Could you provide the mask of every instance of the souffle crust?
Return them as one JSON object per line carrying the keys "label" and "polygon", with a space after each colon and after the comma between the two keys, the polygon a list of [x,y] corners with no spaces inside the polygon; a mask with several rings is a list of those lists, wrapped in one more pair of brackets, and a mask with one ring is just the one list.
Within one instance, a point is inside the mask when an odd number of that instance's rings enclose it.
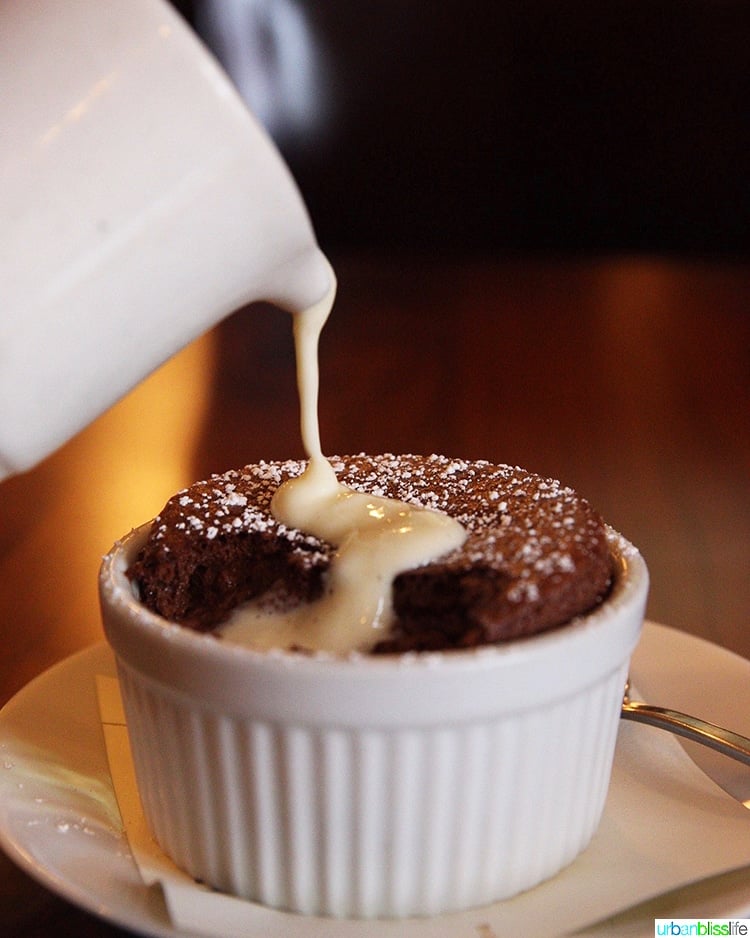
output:
{"label": "souffle crust", "polygon": [[[393,582],[394,621],[390,631],[371,648],[373,653],[451,649],[493,643],[530,635],[560,626],[596,607],[609,592],[612,570],[605,525],[596,511],[571,488],[516,467],[440,456],[362,455],[330,458],[340,482],[358,491],[391,498],[450,514],[468,530],[465,544],[431,563],[399,574]],[[269,507],[277,486],[305,469],[303,460],[258,463],[198,482],[173,496],[155,520],[148,539],[128,573],[144,606],[164,618],[204,632],[218,627],[237,605],[272,591],[296,602],[311,602],[322,595],[335,548],[324,541],[276,522]]]}

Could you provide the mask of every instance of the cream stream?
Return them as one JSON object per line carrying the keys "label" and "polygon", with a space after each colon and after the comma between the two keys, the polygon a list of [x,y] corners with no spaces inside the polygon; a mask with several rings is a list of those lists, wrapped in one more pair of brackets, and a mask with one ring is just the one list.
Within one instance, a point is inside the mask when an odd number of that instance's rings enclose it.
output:
{"label": "cream stream", "polygon": [[300,646],[310,649],[341,653],[370,648],[391,624],[391,583],[399,572],[419,566],[462,544],[466,535],[462,525],[445,514],[394,500],[357,492],[339,483],[332,467],[321,451],[317,410],[319,380],[318,367],[318,346],[320,334],[332,307],[336,288],[332,273],[332,287],[324,299],[303,312],[293,314],[302,438],[309,464],[302,475],[283,484],[272,499],[272,512],[278,521],[326,540],[336,547],[328,575],[326,593],[314,603],[282,609],[267,600],[248,603],[236,610],[221,631],[226,639],[261,648]]}

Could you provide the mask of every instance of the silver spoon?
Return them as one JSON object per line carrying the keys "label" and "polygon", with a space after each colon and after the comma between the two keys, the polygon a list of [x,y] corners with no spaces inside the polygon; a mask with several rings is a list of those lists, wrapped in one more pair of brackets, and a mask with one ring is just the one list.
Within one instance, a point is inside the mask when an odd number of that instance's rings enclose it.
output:
{"label": "silver spoon", "polygon": [[648,704],[630,699],[630,680],[625,686],[621,712],[622,718],[655,726],[702,744],[743,763],[750,766],[750,739],[732,731],[696,717],[677,711]]}

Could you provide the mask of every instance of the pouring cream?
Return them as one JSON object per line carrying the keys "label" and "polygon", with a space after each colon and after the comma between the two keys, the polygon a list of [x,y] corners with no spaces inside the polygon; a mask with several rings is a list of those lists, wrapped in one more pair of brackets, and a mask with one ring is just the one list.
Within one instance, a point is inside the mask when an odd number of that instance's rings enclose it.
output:
{"label": "pouring cream", "polygon": [[398,572],[419,566],[461,545],[467,535],[461,524],[443,513],[391,499],[358,492],[339,483],[333,468],[322,452],[317,412],[319,336],[333,306],[337,282],[331,271],[331,288],[324,298],[303,312],[293,314],[302,439],[309,462],[303,474],[284,483],[277,491],[271,505],[276,520],[327,541],[336,547],[324,595],[318,601],[287,609],[265,597],[237,608],[220,633],[229,640],[262,648],[297,646],[340,653],[369,648],[387,630],[392,619],[391,584]]}
{"label": "pouring cream", "polygon": [[[388,620],[390,580],[397,570],[417,564],[461,542],[463,531],[443,516],[341,489],[320,447],[317,423],[317,341],[335,298],[334,278],[317,242],[302,197],[273,143],[246,108],[227,77],[174,10],[152,0],[136,0],[126,5],[81,4],[59,16],[52,0],[39,0],[30,14],[22,4],[0,14],[7,48],[21,51],[0,61],[4,89],[0,111],[15,143],[0,160],[10,184],[0,190],[0,215],[9,222],[0,233],[0,280],[4,288],[0,322],[0,479],[33,466],[80,430],[168,358],[232,312],[256,300],[266,300],[294,313],[303,432],[310,465],[302,478],[280,492],[273,508],[286,523],[322,537],[338,547],[329,591],[313,612],[323,646],[355,645]],[[361,636],[340,625],[360,621]],[[19,61],[44,64],[30,73]],[[300,624],[295,617],[284,627],[296,633]]]}
{"label": "pouring cream", "polygon": [[130,0],[126,3],[71,3],[62,11],[56,0],[37,0],[33,3],[1,4],[0,123],[11,144],[0,149],[0,219],[0,479],[31,468],[80,431],[160,365],[235,310],[261,299],[291,310],[305,310],[328,290],[327,270],[305,206],[287,166],[230,81],[179,14],[162,0]]}

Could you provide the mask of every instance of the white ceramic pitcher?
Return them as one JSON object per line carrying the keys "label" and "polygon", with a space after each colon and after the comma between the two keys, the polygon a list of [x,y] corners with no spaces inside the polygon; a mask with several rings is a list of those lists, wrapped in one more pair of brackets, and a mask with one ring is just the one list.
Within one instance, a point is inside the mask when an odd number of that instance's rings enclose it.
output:
{"label": "white ceramic pitcher", "polygon": [[166,359],[232,311],[253,300],[266,300],[293,311],[305,308],[327,293],[331,276],[295,184],[273,145],[243,104],[225,74],[178,14],[162,0],[5,0],[0,6],[0,463],[0,479],[34,465],[81,429]]}

